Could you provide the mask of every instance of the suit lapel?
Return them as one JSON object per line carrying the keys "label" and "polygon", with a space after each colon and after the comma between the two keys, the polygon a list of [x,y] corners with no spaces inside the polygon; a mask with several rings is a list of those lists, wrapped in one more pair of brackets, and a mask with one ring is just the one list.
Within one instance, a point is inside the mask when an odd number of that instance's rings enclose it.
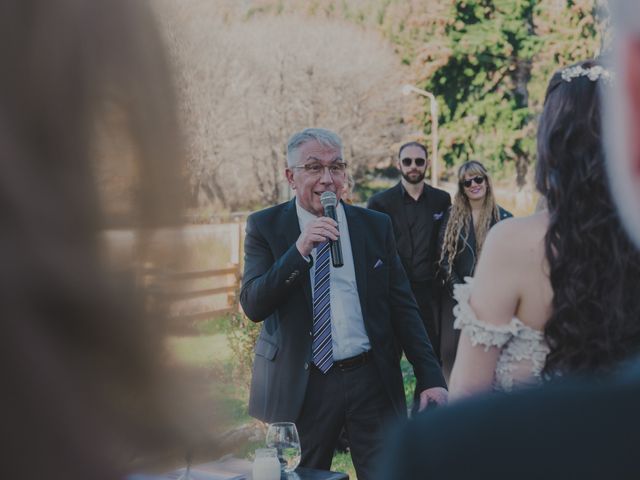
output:
{"label": "suit lapel", "polygon": [[285,242],[283,246],[285,251],[297,240],[300,234],[300,229],[296,209],[295,198],[294,198],[286,204],[285,204],[281,219],[280,230],[283,234]]}
{"label": "suit lapel", "polygon": [[366,314],[367,276],[367,254],[365,236],[366,227],[361,220],[360,216],[355,208],[343,202],[344,209],[348,224],[351,247],[358,292],[363,319],[368,318]]}
{"label": "suit lapel", "polygon": [[[282,253],[286,252],[297,240],[301,234],[296,207],[296,200],[295,197],[285,205],[281,219],[280,230],[283,234],[284,242],[282,246]],[[308,274],[301,280],[304,293],[310,312],[312,312],[312,298],[309,275]]]}

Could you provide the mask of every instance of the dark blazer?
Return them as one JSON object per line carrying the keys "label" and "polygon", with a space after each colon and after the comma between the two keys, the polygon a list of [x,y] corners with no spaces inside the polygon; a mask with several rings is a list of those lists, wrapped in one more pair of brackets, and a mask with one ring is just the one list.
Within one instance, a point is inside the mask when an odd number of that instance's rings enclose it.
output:
{"label": "dark blazer", "polygon": [[[450,295],[452,295],[454,284],[464,283],[464,278],[468,276],[473,276],[474,271],[477,264],[477,253],[475,232],[472,221],[470,221],[470,231],[468,236],[464,228],[459,237],[457,248],[457,254],[454,259],[450,276],[448,275],[449,261],[447,253],[438,269],[438,275],[442,280],[446,287]],[[440,228],[438,249],[440,252],[443,247],[444,237],[451,210],[451,206],[447,210]],[[512,217],[511,213],[499,206],[499,221]],[[491,226],[495,225],[496,221],[492,219]]]}
{"label": "dark blazer", "polygon": [[[399,255],[405,270],[411,279],[411,266],[413,254],[413,245],[411,237],[403,199],[404,191],[400,181],[398,184],[387,190],[378,193],[371,197],[368,203],[368,208],[387,214],[391,217]],[[437,259],[437,247],[439,230],[443,217],[451,203],[450,195],[446,191],[432,187],[425,183],[423,194],[426,198],[426,208],[425,215],[433,221],[428,224],[430,229],[428,233],[428,256],[430,276],[429,280],[434,279],[436,274]]]}
{"label": "dark blazer", "polygon": [[384,463],[379,479],[446,480],[489,479],[495,480],[638,479],[638,445],[640,441],[640,416],[637,411],[640,400],[640,371],[636,368],[627,374],[604,381],[592,379],[574,380],[507,395],[490,394],[459,402],[423,415],[415,421],[410,422],[389,441]]}
{"label": "dark blazer", "polygon": [[[295,200],[254,213],[248,217],[245,242],[245,266],[240,301],[247,316],[255,322],[264,322],[256,345],[249,405],[249,414],[264,421],[295,421],[300,413],[309,376],[312,336],[312,304],[309,271],[311,266],[300,254],[295,245],[300,233]],[[397,254],[390,220],[387,216],[365,209],[344,204],[352,247],[358,292],[366,331],[370,341],[372,358],[398,415],[406,415],[406,409],[400,364],[400,345],[414,368],[418,390],[446,385],[420,318],[419,312]]]}

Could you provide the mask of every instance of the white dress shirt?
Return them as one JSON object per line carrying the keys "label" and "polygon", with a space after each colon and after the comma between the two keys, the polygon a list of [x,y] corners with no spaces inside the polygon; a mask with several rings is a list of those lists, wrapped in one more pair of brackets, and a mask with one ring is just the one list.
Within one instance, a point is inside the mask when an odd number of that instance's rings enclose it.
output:
{"label": "white dress shirt", "polygon": [[[343,205],[339,203],[336,209],[344,266],[335,269],[330,262],[330,301],[332,344],[334,361],[352,357],[369,350],[371,346],[364,325],[357,286],[348,225]],[[304,209],[296,198],[296,207],[300,230],[302,230],[317,217]],[[310,271],[311,289],[313,293],[316,253],[315,247],[311,254],[314,260],[314,265]]]}

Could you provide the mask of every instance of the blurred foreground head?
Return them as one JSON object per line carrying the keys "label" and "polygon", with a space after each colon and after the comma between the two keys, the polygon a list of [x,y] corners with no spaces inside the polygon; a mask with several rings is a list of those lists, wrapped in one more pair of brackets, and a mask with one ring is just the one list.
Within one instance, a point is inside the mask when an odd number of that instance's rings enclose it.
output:
{"label": "blurred foreground head", "polygon": [[[0,276],[0,324],[3,427],[2,476],[6,478],[122,479],[119,463],[164,445],[178,433],[169,411],[182,416],[171,404],[159,360],[162,344],[162,319],[148,312],[149,301],[136,288],[135,276],[121,272],[117,279],[106,265],[99,239],[104,226],[125,226],[138,232],[141,243],[157,228],[177,225],[181,206],[181,153],[169,75],[158,33],[144,1],[6,0],[0,2],[0,197]],[[115,185],[111,190],[102,188],[111,179]],[[136,264],[151,259],[135,257]]]}
{"label": "blurred foreground head", "polygon": [[616,87],[609,90],[604,98],[605,114],[604,130],[606,135],[607,165],[613,193],[626,227],[637,245],[640,246],[640,3],[636,0],[611,0],[610,5],[612,14],[614,39],[612,53],[613,68],[616,72]]}

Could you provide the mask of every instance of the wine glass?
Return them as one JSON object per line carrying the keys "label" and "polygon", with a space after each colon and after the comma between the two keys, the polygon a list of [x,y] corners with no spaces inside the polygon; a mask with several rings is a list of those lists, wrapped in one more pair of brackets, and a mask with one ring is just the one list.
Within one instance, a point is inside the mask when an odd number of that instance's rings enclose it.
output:
{"label": "wine glass", "polygon": [[266,437],[266,445],[270,448],[276,448],[278,453],[278,457],[281,466],[281,470],[287,474],[293,472],[300,462],[301,456],[301,451],[299,437],[295,424],[291,422],[278,422],[269,425]]}

